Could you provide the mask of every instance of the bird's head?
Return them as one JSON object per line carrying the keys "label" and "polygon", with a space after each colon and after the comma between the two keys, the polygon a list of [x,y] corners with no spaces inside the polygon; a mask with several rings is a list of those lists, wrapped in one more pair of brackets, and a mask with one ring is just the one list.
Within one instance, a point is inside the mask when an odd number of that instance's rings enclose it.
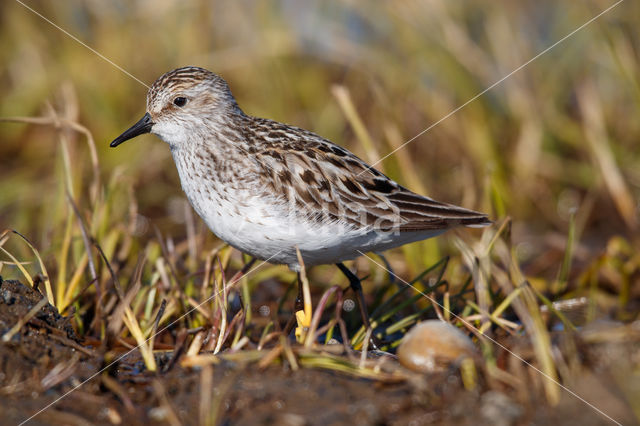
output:
{"label": "bird's head", "polygon": [[147,110],[145,115],[135,124],[114,140],[109,146],[114,147],[141,134],[152,133],[157,135],[173,147],[179,146],[193,138],[197,133],[211,131],[211,127],[220,120],[231,114],[241,112],[225,80],[213,73],[205,69],[197,67],[183,67],[164,74],[153,83],[147,95]]}

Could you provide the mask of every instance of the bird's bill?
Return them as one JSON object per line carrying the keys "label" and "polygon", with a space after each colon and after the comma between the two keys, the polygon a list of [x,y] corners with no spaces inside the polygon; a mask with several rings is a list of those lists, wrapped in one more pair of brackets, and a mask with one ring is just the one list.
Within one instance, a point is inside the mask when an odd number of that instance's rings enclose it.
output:
{"label": "bird's bill", "polygon": [[111,142],[110,147],[115,147],[126,141],[142,134],[149,133],[154,123],[149,113],[146,113],[140,120],[119,136]]}

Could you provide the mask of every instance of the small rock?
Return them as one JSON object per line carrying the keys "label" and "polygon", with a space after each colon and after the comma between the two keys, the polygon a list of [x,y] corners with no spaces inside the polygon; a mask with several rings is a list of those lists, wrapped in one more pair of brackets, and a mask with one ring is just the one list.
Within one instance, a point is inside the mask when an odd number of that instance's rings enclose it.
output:
{"label": "small rock", "polygon": [[428,320],[417,324],[406,334],[397,351],[400,363],[409,369],[420,372],[434,372],[461,358],[474,356],[476,349],[469,337],[457,328],[446,322],[438,320]]}
{"label": "small rock", "polygon": [[480,411],[481,417],[485,420],[487,424],[498,426],[507,426],[517,424],[519,419],[523,413],[523,409],[516,403],[504,394],[496,391],[488,391],[483,394],[481,400],[481,406]]}
{"label": "small rock", "polygon": [[10,290],[4,289],[0,291],[0,295],[5,304],[10,305],[14,304],[15,298]]}
{"label": "small rock", "polygon": [[303,426],[307,424],[305,417],[300,415],[292,413],[286,413],[281,416],[276,423],[285,426]]}
{"label": "small rock", "polygon": [[169,412],[165,406],[161,406],[157,407],[154,407],[149,410],[148,409],[148,414],[149,418],[157,422],[162,422],[167,420],[169,416]]}

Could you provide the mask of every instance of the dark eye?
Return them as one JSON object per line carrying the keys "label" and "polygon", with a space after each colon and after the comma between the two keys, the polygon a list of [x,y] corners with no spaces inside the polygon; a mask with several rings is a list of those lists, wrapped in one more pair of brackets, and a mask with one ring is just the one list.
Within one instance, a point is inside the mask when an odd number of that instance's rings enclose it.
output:
{"label": "dark eye", "polygon": [[176,97],[173,102],[175,106],[182,107],[187,103],[187,99],[184,97]]}

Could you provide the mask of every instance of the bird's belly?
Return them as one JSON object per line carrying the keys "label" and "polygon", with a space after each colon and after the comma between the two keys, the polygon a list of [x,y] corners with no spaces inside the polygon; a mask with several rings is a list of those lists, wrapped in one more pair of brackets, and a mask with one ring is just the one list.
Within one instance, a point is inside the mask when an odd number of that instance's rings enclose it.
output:
{"label": "bird's belly", "polygon": [[327,223],[308,219],[296,209],[286,205],[274,196],[267,196],[256,188],[231,188],[210,181],[204,190],[201,182],[190,177],[188,169],[178,167],[183,188],[192,206],[212,231],[222,240],[239,250],[257,258],[273,263],[289,265],[293,269],[297,269],[299,265],[296,248],[300,249],[305,265],[309,266],[321,264],[334,263],[352,259],[370,251],[381,251],[407,243],[432,237],[444,231],[404,232],[381,232],[358,228],[342,223]]}
{"label": "bird's belly", "polygon": [[439,234],[444,231],[412,232],[381,232],[363,229],[355,229],[351,226],[339,223],[320,223],[305,220],[293,212],[289,213],[277,203],[258,197],[247,196],[240,199],[230,199],[219,196],[215,196],[205,200],[190,200],[195,210],[205,221],[210,229],[221,239],[235,248],[254,257],[276,264],[286,264],[295,270],[299,268],[296,247],[300,250],[306,266],[334,263],[349,260],[371,251],[383,251],[403,244],[428,238]]}
{"label": "bird's belly", "polygon": [[214,234],[227,243],[241,251],[263,260],[273,263],[292,265],[298,265],[296,246],[300,249],[306,262],[314,264],[326,263],[326,259],[333,258],[336,250],[340,247],[344,234],[340,229],[332,229],[322,228],[311,222],[306,222],[295,215],[287,213],[277,204],[257,198],[249,201],[245,198],[241,202],[218,199],[203,202],[192,202],[193,207],[205,221]]}

